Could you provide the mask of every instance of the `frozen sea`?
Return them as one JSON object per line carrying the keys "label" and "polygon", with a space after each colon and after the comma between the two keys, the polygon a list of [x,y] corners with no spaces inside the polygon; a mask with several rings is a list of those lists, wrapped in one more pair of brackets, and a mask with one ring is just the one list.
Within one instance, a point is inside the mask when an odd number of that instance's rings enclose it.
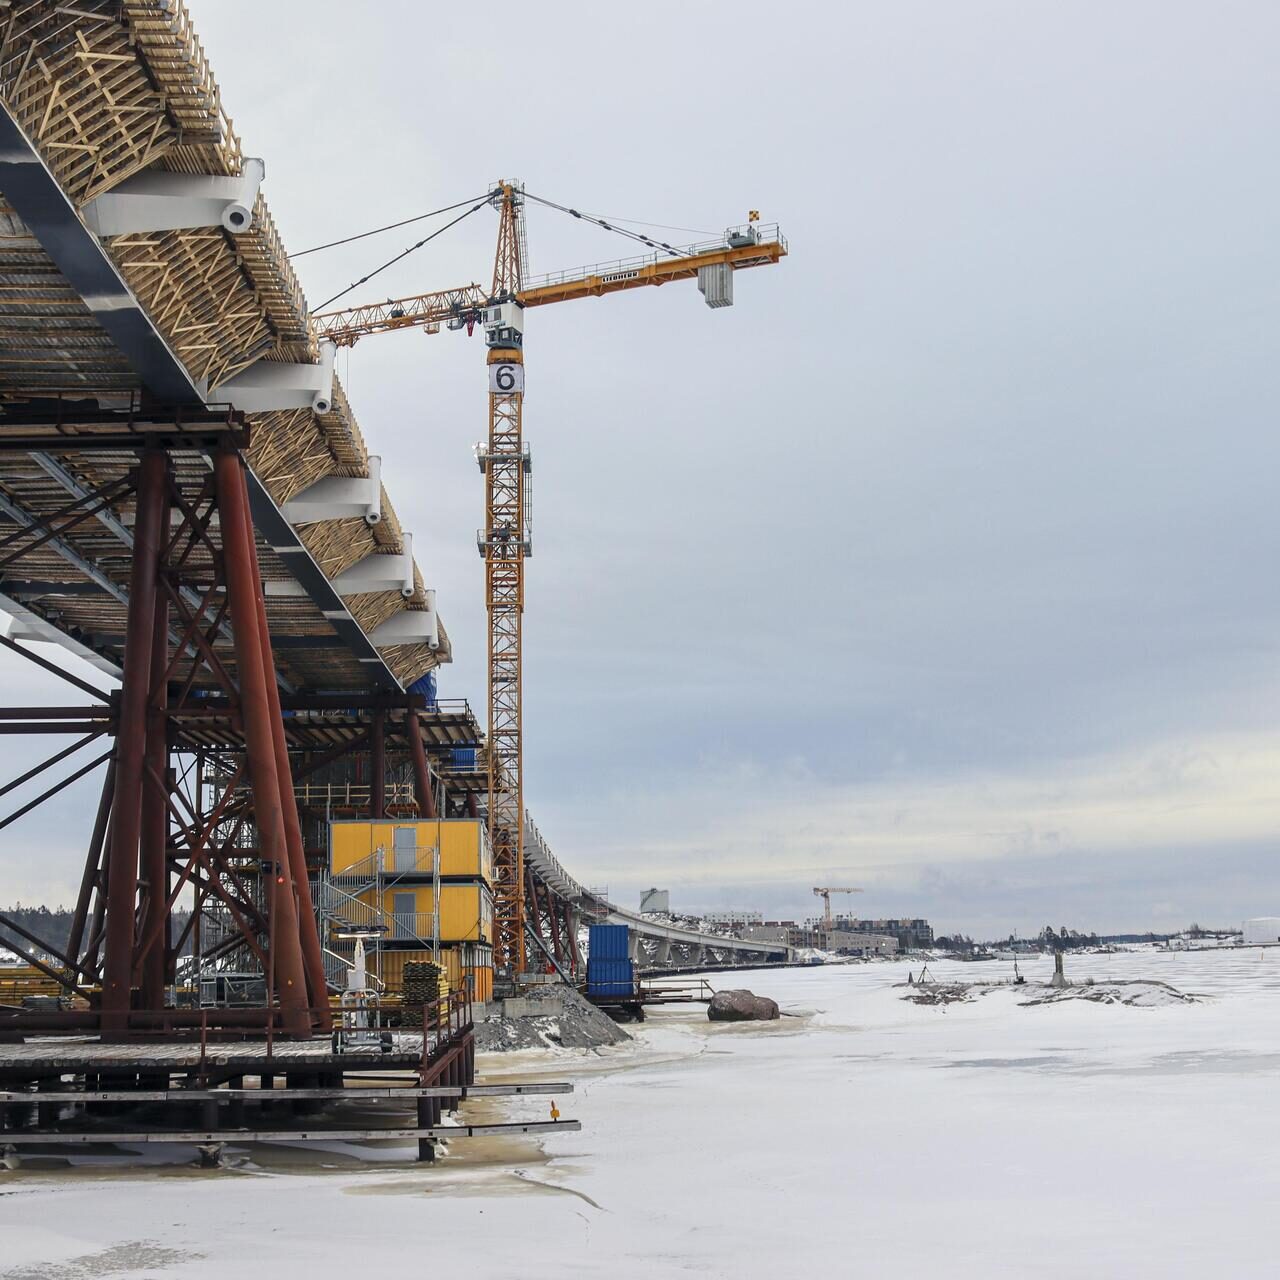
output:
{"label": "frozen sea", "polygon": [[[1196,1277],[1245,1271],[1273,1275],[1280,1160],[1280,949],[1167,953],[1144,950],[1066,959],[1069,979],[1153,979],[1207,997],[1200,1003],[1138,1008],[1077,1000],[1027,1007],[1028,986],[997,989],[969,1003],[924,1008],[901,999],[910,961],[715,975],[716,986],[743,985],[776,999],[789,1016],[773,1024],[709,1025],[700,1006],[656,1012],[631,1044],[599,1052],[529,1052],[481,1061],[488,1079],[572,1079],[576,1092],[556,1101],[584,1130],[543,1141],[481,1139],[458,1143],[436,1168],[391,1163],[405,1152],[251,1148],[235,1168],[202,1172],[177,1161],[126,1168],[117,1163],[0,1172],[0,1280],[303,1278],[454,1273],[478,1277],[780,1277],[811,1268],[832,1277]],[[990,981],[1011,977],[1011,963],[929,965],[939,980]],[[468,1104],[468,1116],[545,1118],[546,1098]],[[1052,961],[1037,956],[1021,965],[1031,983],[1048,980]]]}

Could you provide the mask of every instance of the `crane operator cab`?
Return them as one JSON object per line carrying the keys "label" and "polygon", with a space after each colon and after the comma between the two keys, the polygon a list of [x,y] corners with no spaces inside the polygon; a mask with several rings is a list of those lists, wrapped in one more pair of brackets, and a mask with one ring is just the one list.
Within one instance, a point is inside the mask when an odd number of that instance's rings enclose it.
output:
{"label": "crane operator cab", "polygon": [[482,313],[486,345],[490,348],[521,348],[523,340],[523,305],[515,300],[487,306]]}

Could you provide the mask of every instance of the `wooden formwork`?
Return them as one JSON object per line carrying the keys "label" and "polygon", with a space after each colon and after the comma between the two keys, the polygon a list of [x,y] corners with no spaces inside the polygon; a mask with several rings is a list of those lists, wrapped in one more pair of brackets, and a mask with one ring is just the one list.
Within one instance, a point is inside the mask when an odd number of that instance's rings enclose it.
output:
{"label": "wooden formwork", "polygon": [[[80,207],[145,168],[228,177],[242,172],[242,146],[181,0],[82,0],[73,6],[44,0],[15,0],[0,9],[0,96],[74,205]],[[313,363],[319,354],[305,299],[264,199],[258,196],[252,229],[235,237],[216,227],[120,236],[108,240],[108,252],[127,284],[193,378],[214,386],[260,360]],[[95,397],[137,390],[139,382],[19,219],[0,202],[0,400],[42,395]],[[278,505],[325,475],[368,476],[369,454],[349,403],[336,378],[331,412],[250,413],[248,462]],[[303,543],[330,578],[372,553],[401,553],[404,535],[390,498],[383,490],[381,523],[347,520],[307,524],[299,530]],[[350,612],[367,632],[401,609],[428,607],[422,577],[415,569],[412,599],[387,591],[350,598]],[[444,629],[438,651],[418,643],[387,649],[386,662],[400,680],[412,679],[450,657]],[[93,463],[86,463],[79,476],[93,489],[100,480]]]}

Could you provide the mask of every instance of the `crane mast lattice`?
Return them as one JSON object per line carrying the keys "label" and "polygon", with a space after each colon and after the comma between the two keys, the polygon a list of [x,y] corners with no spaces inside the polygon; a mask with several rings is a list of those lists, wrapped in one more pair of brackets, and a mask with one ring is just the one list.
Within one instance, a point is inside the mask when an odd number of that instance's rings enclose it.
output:
{"label": "crane mast lattice", "polygon": [[[499,303],[486,329],[489,375],[489,428],[487,446],[477,455],[485,477],[486,521],[479,549],[485,560],[489,689],[487,822],[494,862],[494,968],[517,974],[525,969],[522,750],[522,619],[524,603],[524,560],[532,552],[527,495],[530,458],[521,433],[524,386],[522,335],[515,303]],[[514,297],[522,285],[523,273],[519,193],[511,184],[502,184],[499,233],[491,297]]]}

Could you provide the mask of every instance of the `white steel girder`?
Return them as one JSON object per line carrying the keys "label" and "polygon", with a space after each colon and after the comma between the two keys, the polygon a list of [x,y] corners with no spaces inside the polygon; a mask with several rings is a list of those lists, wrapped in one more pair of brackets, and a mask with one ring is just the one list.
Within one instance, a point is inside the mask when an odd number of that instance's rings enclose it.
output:
{"label": "white steel girder", "polygon": [[262,359],[211,389],[206,397],[206,403],[230,404],[234,409],[251,413],[260,413],[309,407],[318,414],[328,413],[332,408],[332,393],[336,346],[328,341],[320,343],[320,361],[316,364],[294,364]]}
{"label": "white steel girder", "polygon": [[331,583],[341,596],[346,596],[395,590],[407,599],[413,596],[415,589],[414,563],[412,549],[412,534],[406,531],[402,536],[402,550],[398,553],[371,553],[333,578]]}
{"label": "white steel girder", "polygon": [[252,227],[254,205],[266,170],[262,159],[245,157],[240,176],[192,175],[153,169],[137,173],[85,204],[80,211],[87,225],[100,238],[143,233],[220,226],[232,234],[242,234]]}
{"label": "white steel girder", "polygon": [[370,632],[370,641],[379,648],[397,645],[426,643],[431,650],[439,649],[438,621],[435,606],[435,591],[430,589],[424,592],[428,608],[419,610],[404,609],[394,614],[382,622]]}
{"label": "white steel girder", "polygon": [[293,525],[346,518],[361,517],[370,527],[381,522],[381,468],[379,455],[369,455],[369,473],[366,477],[328,476],[319,479],[283,504],[282,511],[286,519]]}

